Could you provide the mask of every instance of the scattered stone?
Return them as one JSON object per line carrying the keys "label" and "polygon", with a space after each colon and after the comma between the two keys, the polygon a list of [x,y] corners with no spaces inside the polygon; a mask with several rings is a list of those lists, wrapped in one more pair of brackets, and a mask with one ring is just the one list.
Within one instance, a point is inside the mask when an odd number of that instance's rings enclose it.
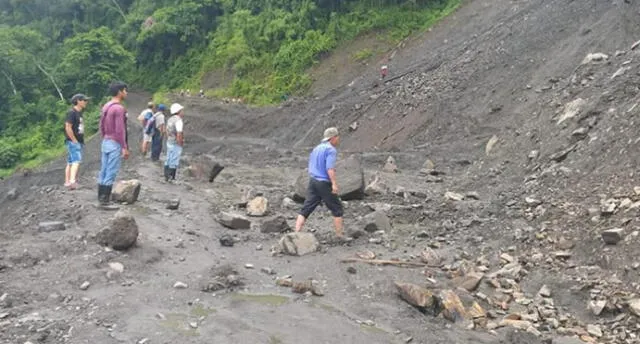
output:
{"label": "scattered stone", "polygon": [[288,231],[291,229],[284,216],[278,215],[279,216],[274,216],[263,221],[260,227],[261,233],[280,233]]}
{"label": "scattered stone", "polygon": [[38,227],[38,231],[46,233],[57,231],[65,231],[66,227],[64,223],[60,221],[51,221],[49,222],[41,222]]}
{"label": "scattered stone", "polygon": [[357,130],[358,128],[358,122],[356,121],[349,125],[349,131],[353,132]]}
{"label": "scattered stone", "polygon": [[215,178],[223,171],[225,167],[219,164],[220,163],[215,163],[212,167],[209,173],[208,179],[209,183],[210,183],[214,182]]}
{"label": "scattered stone", "polygon": [[118,215],[112,219],[108,227],[106,227],[97,233],[96,240],[98,244],[107,246],[117,250],[126,250],[135,245],[139,232],[135,219],[131,216],[127,215]]}
{"label": "scattered stone", "polygon": [[279,245],[280,251],[285,254],[296,256],[301,256],[309,254],[317,251],[320,246],[318,241],[315,236],[311,233],[305,232],[299,232],[295,233],[290,233],[286,235],[280,240]]}
{"label": "scattered stone", "polygon": [[629,67],[620,67],[611,77],[611,79],[614,79],[623,75],[631,68]]}
{"label": "scattered stone", "polygon": [[381,244],[383,243],[383,239],[381,238],[370,238],[369,241],[369,243],[374,244]]}
{"label": "scattered stone", "polygon": [[640,47],[640,40],[639,40],[634,43],[632,45],[630,49],[633,50],[635,50],[639,45]]}
{"label": "scattered stone", "polygon": [[506,253],[502,253],[499,258],[507,263],[513,263],[515,260],[512,256]]}
{"label": "scattered stone", "polygon": [[[355,154],[346,159],[340,160],[336,163],[336,169],[341,172],[337,174],[337,182],[339,186],[339,196],[343,201],[356,200],[360,200],[364,198],[365,183],[364,174],[361,162]],[[307,195],[307,189],[309,181],[309,176],[306,170],[298,178],[295,185],[295,193],[293,199],[298,202],[303,202]]]}
{"label": "scattered stone", "polygon": [[354,267],[351,266],[347,268],[347,272],[351,274],[356,274],[357,271],[356,270]]}
{"label": "scattered stone", "polygon": [[383,167],[382,171],[384,172],[391,173],[397,173],[399,170],[396,163],[395,159],[391,156],[389,156],[386,161],[384,166]]}
{"label": "scattered stone", "polygon": [[440,299],[427,289],[414,284],[409,283],[395,282],[395,285],[401,298],[408,303],[421,311],[421,312],[430,314],[436,316],[442,311],[442,303]]}
{"label": "scattered stone", "polygon": [[217,219],[220,224],[230,229],[250,229],[251,223],[248,218],[241,215],[228,212],[222,212]]}
{"label": "scattered stone", "polygon": [[591,335],[598,338],[601,337],[602,337],[603,334],[600,326],[598,325],[591,324],[587,325],[587,332]]}
{"label": "scattered stone", "polygon": [[615,199],[611,199],[604,201],[601,205],[601,215],[605,216],[609,216],[615,213],[615,212],[617,208],[617,204]]}
{"label": "scattered stone", "polygon": [[530,152],[528,156],[529,159],[533,160],[537,159],[539,155],[539,151],[537,150],[534,150],[530,151]]}
{"label": "scattered stone", "polygon": [[594,62],[602,62],[608,59],[608,55],[607,55],[603,53],[589,53],[584,59],[581,64],[586,64]]}
{"label": "scattered stone", "polygon": [[574,242],[563,237],[559,239],[557,244],[557,248],[561,250],[567,250],[572,249],[575,245],[575,243]]}
{"label": "scattered stone", "polygon": [[138,199],[141,187],[140,181],[134,179],[132,180],[120,181],[115,184],[113,188],[112,195],[112,201],[119,202],[129,204],[135,203]]}
{"label": "scattered stone", "polygon": [[116,262],[110,262],[109,265],[110,268],[114,271],[118,273],[123,273],[124,271],[124,266],[122,263]]}
{"label": "scattered stone", "polygon": [[443,261],[442,257],[438,254],[432,249],[430,248],[426,248],[426,249],[422,251],[420,257],[422,262],[426,264],[431,267],[438,267],[442,265],[442,261]]}
{"label": "scattered stone", "polygon": [[638,299],[633,299],[627,302],[628,306],[631,313],[638,317],[640,317],[640,299],[636,298]]}
{"label": "scattered stone", "polygon": [[543,202],[539,200],[532,197],[526,197],[525,200],[526,204],[532,207],[535,207],[542,204]]}
{"label": "scattered stone", "polygon": [[91,285],[90,282],[86,281],[81,284],[80,289],[84,291],[85,290],[87,290],[90,286]]}
{"label": "scattered stone", "polygon": [[578,338],[576,337],[557,337],[552,340],[551,344],[584,344],[584,342]]}
{"label": "scattered stone", "polygon": [[547,285],[543,285],[539,291],[538,294],[539,295],[546,298],[551,297],[551,291]]}
{"label": "scattered stone", "polygon": [[472,292],[476,290],[484,276],[484,273],[472,272],[463,276],[455,278],[453,282],[457,286],[465,289],[468,291]]}
{"label": "scattered stone", "polygon": [[458,193],[450,192],[446,192],[445,194],[445,198],[446,198],[453,201],[461,201],[464,199],[464,195]]}
{"label": "scattered stone", "polygon": [[430,171],[435,169],[435,164],[432,160],[428,159],[423,163],[422,169]]}
{"label": "scattered stone", "polygon": [[247,205],[247,215],[251,216],[262,217],[260,216],[265,216],[268,210],[268,201],[265,197],[259,196],[250,201]]}
{"label": "scattered stone", "polygon": [[494,135],[489,139],[489,140],[486,145],[485,150],[486,155],[489,155],[492,150],[499,140],[498,136]]}
{"label": "scattered stone", "polygon": [[168,201],[166,208],[166,209],[171,210],[175,210],[179,209],[180,203],[180,199],[176,199]]}
{"label": "scattered stone", "polygon": [[386,214],[382,211],[376,211],[369,214],[364,217],[365,225],[364,230],[371,233],[378,231],[383,231],[387,232],[391,230],[391,223],[389,219]]}
{"label": "scattered stone", "polygon": [[624,229],[620,228],[615,228],[613,229],[605,230],[601,235],[603,240],[606,244],[613,245],[617,244],[619,242],[624,239]]}
{"label": "scattered stone", "polygon": [[479,194],[477,192],[473,192],[467,192],[465,195],[465,199],[468,199],[479,200],[480,198]]}
{"label": "scattered stone", "polygon": [[589,308],[592,312],[593,314],[597,316],[601,314],[606,306],[607,302],[608,301],[602,300],[593,300],[589,302]]}
{"label": "scattered stone", "polygon": [[233,247],[235,242],[232,236],[228,234],[225,234],[221,236],[219,240],[220,244],[225,247]]}
{"label": "scattered stone", "polygon": [[386,193],[387,189],[385,185],[381,182],[380,176],[378,172],[376,172],[369,183],[366,187],[364,192],[367,196],[380,195]]}
{"label": "scattered stone", "polygon": [[247,263],[246,265],[245,263],[245,268],[248,269],[254,269],[254,265],[252,264]]}
{"label": "scattered stone", "polygon": [[442,313],[444,318],[452,322],[462,321],[468,318],[468,315],[462,302],[457,294],[450,290],[445,290],[440,292],[439,296],[442,303]]}
{"label": "scattered stone", "polygon": [[282,202],[282,208],[289,209],[294,209],[298,207],[295,201],[288,197],[285,197]]}
{"label": "scattered stone", "polygon": [[7,192],[6,197],[7,200],[12,201],[17,199],[19,194],[18,195],[18,191],[16,188],[12,188]]}
{"label": "scattered stone", "polygon": [[188,287],[189,286],[185,283],[180,281],[177,281],[173,286],[173,288],[178,289],[187,289]]}
{"label": "scattered stone", "polygon": [[566,120],[573,118],[581,112],[583,108],[587,103],[584,99],[578,98],[570,102],[565,105],[564,112],[560,117],[557,122],[557,124],[560,124]]}
{"label": "scattered stone", "polygon": [[268,267],[264,267],[261,269],[261,273],[262,272],[269,275],[275,275],[276,273],[277,272],[273,269]]}

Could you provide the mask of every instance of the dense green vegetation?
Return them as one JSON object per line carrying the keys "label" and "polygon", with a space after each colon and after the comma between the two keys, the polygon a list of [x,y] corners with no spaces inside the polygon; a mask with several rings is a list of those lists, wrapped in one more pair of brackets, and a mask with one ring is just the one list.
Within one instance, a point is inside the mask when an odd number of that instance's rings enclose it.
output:
{"label": "dense green vegetation", "polygon": [[[305,71],[342,41],[354,39],[362,33],[375,31],[385,35],[390,40],[399,40],[414,32],[425,28],[454,9],[461,0],[108,0],[0,0],[0,176],[21,163],[36,161],[59,152],[63,144],[63,118],[69,106],[68,100],[74,93],[81,92],[95,98],[86,114],[89,132],[95,131],[99,105],[103,102],[107,85],[110,81],[119,79],[154,92],[183,88],[200,89],[203,78],[213,70],[229,81],[220,88],[206,91],[217,96],[243,97],[245,101],[258,104],[276,103],[289,94],[303,94],[312,82]],[[357,54],[356,59],[366,59],[373,53],[366,50]]]}

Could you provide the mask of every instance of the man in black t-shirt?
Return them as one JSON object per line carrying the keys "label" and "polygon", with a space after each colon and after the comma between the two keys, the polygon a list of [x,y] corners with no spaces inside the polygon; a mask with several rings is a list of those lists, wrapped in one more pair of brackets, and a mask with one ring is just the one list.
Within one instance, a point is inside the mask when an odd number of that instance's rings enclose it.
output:
{"label": "man in black t-shirt", "polygon": [[65,123],[65,143],[68,153],[67,165],[65,171],[65,186],[71,189],[76,189],[78,186],[77,181],[77,177],[79,166],[82,160],[82,153],[84,142],[84,126],[82,113],[86,107],[90,98],[82,94],[75,94],[71,100],[73,106],[69,111]]}

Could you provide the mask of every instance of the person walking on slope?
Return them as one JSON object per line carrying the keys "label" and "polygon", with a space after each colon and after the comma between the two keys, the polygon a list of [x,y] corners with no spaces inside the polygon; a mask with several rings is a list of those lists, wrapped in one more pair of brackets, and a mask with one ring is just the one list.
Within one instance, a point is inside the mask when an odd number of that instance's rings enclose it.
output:
{"label": "person walking on slope", "polygon": [[184,107],[177,103],[171,105],[170,110],[171,116],[167,122],[167,154],[164,169],[165,181],[174,181],[176,177],[176,173],[179,166],[180,159],[184,143],[183,128]]}
{"label": "person walking on slope", "polygon": [[159,104],[157,108],[157,112],[153,116],[148,122],[147,125],[146,133],[150,134],[152,138],[151,159],[153,161],[159,161],[163,146],[163,139],[165,136],[165,116],[164,111],[166,111],[166,106],[163,104]]}
{"label": "person walking on slope", "polygon": [[127,112],[122,102],[128,95],[127,85],[121,82],[115,82],[110,85],[109,91],[112,99],[103,106],[99,124],[99,130],[102,138],[101,153],[101,167],[98,178],[98,197],[100,204],[105,205],[110,203],[112,187],[121,166],[121,159],[128,159],[129,156],[126,121]]}
{"label": "person walking on slope", "polygon": [[332,127],[324,130],[324,137],[321,143],[314,148],[310,155],[308,166],[308,172],[310,177],[305,201],[296,221],[295,231],[300,232],[306,220],[312,213],[322,200],[333,215],[335,231],[338,238],[345,239],[343,232],[343,207],[338,195],[339,190],[336,177],[337,146],[339,145],[340,138],[337,128]]}
{"label": "person walking on slope", "polygon": [[141,148],[141,152],[144,158],[148,150],[148,144],[152,142],[152,137],[146,133],[146,126],[149,120],[153,117],[155,109],[155,105],[153,102],[149,102],[146,109],[144,109],[138,117],[138,121],[141,123],[143,130],[143,138]]}
{"label": "person walking on slope", "polygon": [[82,154],[84,142],[84,131],[83,112],[90,98],[82,94],[76,94],[70,99],[73,106],[69,111],[65,123],[65,144],[68,152],[67,165],[65,171],[65,186],[73,190],[78,187],[77,180],[77,176],[80,164],[82,160]]}

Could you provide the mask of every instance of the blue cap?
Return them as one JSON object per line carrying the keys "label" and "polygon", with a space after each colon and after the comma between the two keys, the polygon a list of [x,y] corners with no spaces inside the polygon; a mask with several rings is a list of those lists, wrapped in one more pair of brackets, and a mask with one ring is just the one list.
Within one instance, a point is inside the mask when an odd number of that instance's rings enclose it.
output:
{"label": "blue cap", "polygon": [[159,104],[157,108],[160,111],[164,111],[166,110],[166,106],[163,104]]}

